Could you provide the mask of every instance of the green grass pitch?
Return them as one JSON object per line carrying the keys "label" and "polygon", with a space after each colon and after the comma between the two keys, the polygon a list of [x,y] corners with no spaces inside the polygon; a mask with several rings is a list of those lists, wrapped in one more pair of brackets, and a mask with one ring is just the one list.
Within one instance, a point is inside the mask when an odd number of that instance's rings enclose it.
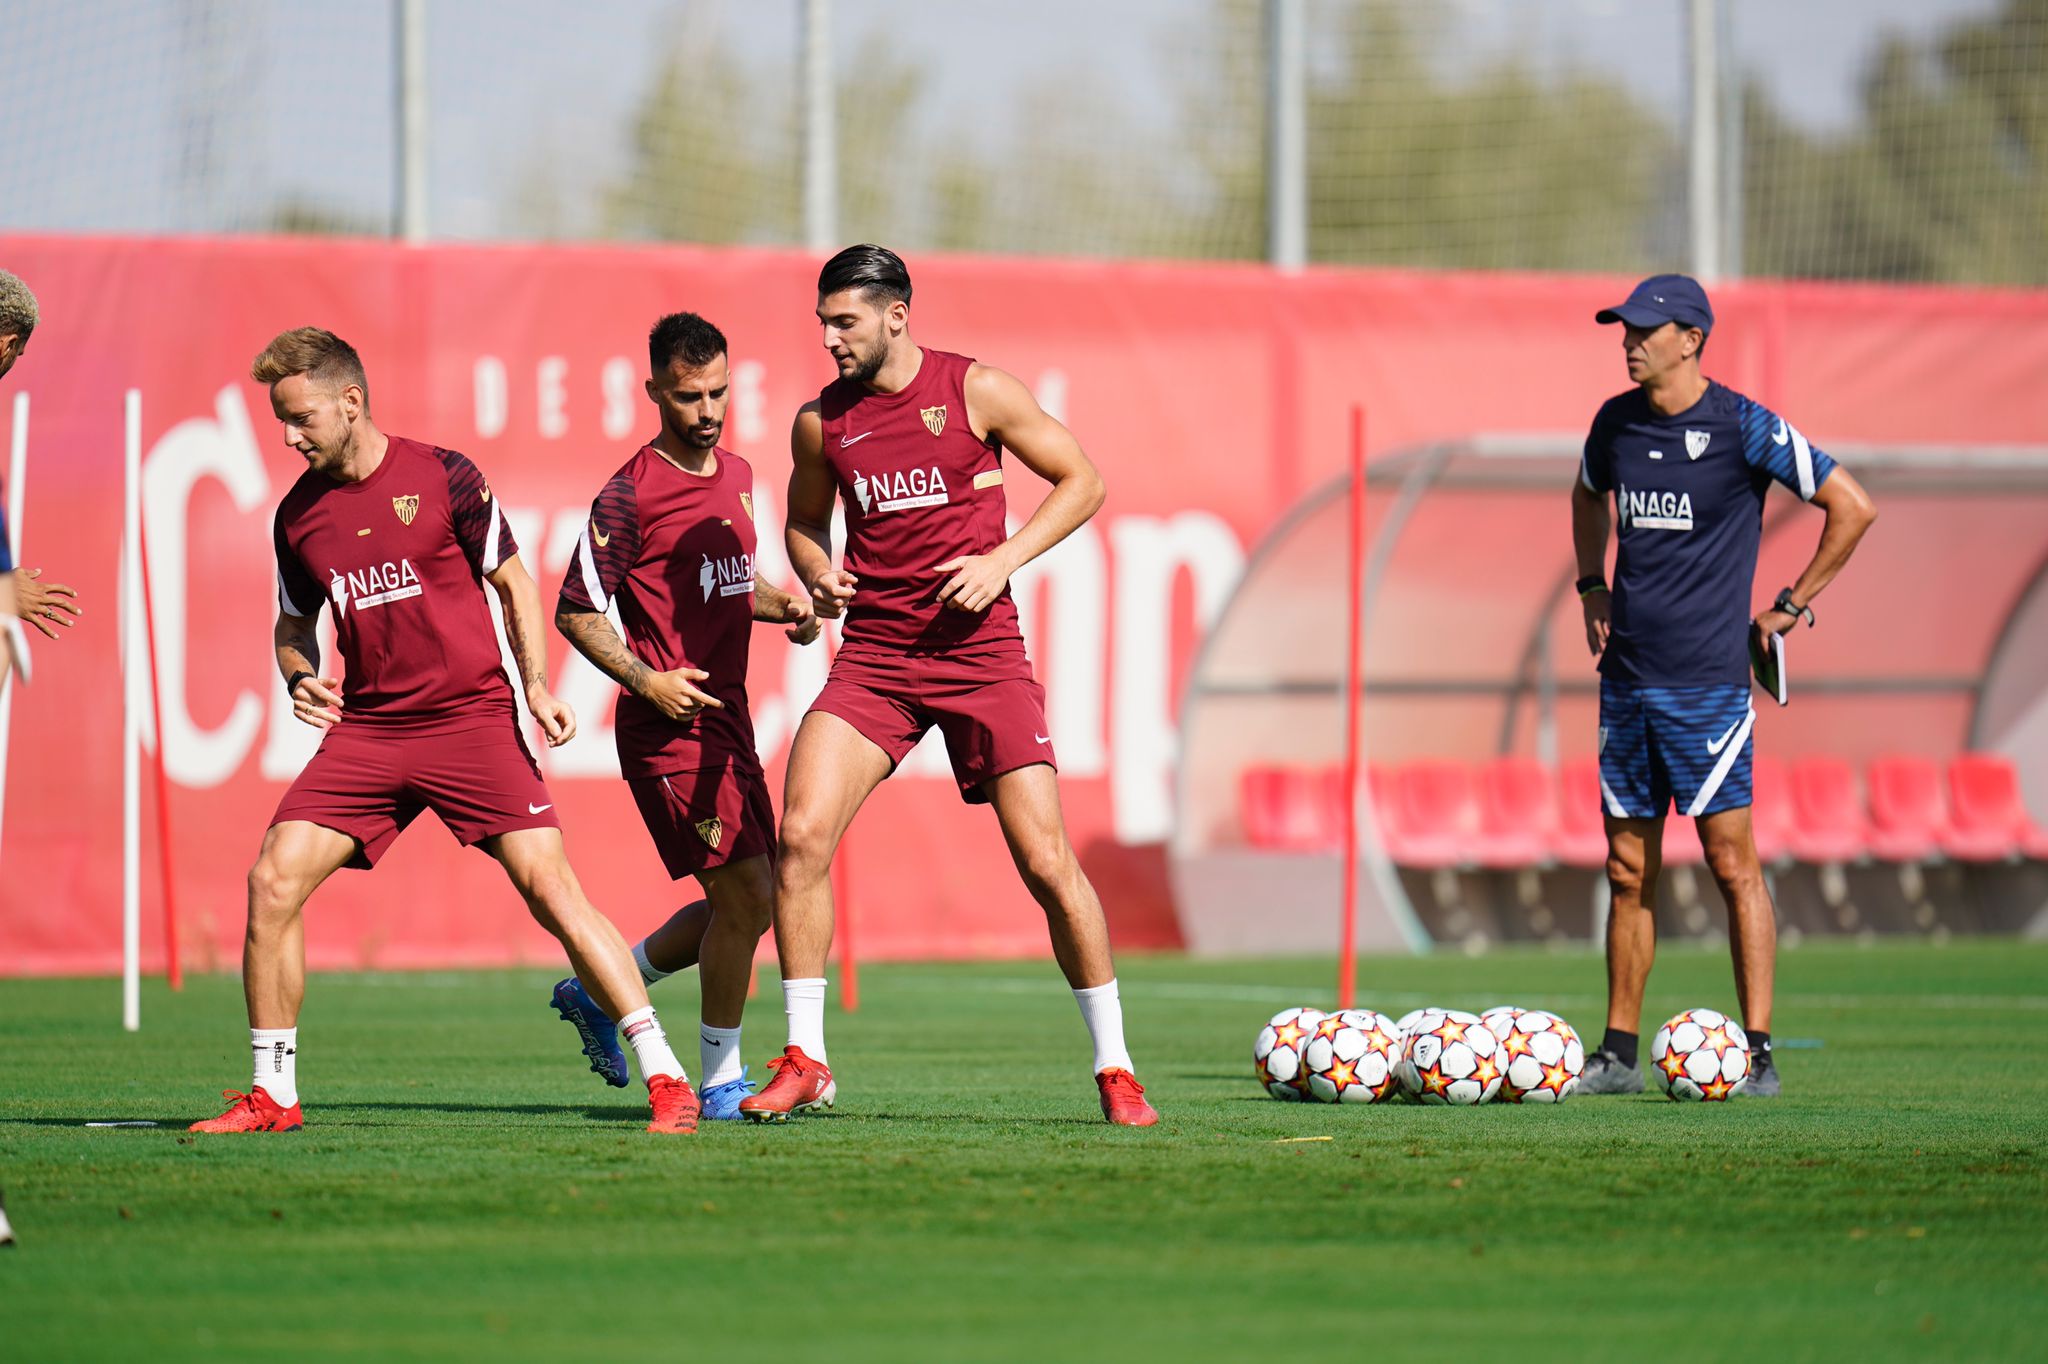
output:
{"label": "green grass pitch", "polygon": [[[248,1078],[237,982],[201,977],[176,997],[152,983],[139,1036],[119,1033],[111,981],[0,982],[0,1184],[20,1245],[0,1252],[0,1358],[214,1358],[240,1350],[295,1359],[722,1357],[969,1360],[1362,1358],[1858,1360],[2039,1358],[2048,1318],[2048,946],[1979,942],[1939,946],[1807,946],[1783,956],[1775,1038],[1824,1044],[1780,1051],[1784,1100],[1684,1107],[1656,1097],[1575,1099],[1557,1109],[1288,1106],[1262,1097],[1249,1072],[1253,1034],[1281,1006],[1329,1002],[1330,965],[1128,958],[1121,969],[1132,1045],[1165,1122],[1149,1132],[1100,1124],[1078,1014],[1049,963],[869,968],[860,1013],[829,1018],[842,1107],[777,1128],[714,1125],[692,1139],[646,1136],[640,1092],[602,1088],[545,1002],[552,976],[537,972],[315,977],[301,1028],[307,1130],[291,1136],[189,1138],[180,1128]],[[1597,1041],[1604,996],[1597,957],[1534,954],[1363,961],[1360,1001],[1398,1013],[1419,1003],[1553,1006]],[[1657,964],[1646,1027],[1684,1006],[1733,1007],[1725,956],[1673,949]],[[747,1049],[757,1068],[782,1040],[773,979],[750,1010]],[[690,1064],[696,986],[681,977],[655,994]],[[86,1129],[87,1119],[158,1119],[159,1129]]]}

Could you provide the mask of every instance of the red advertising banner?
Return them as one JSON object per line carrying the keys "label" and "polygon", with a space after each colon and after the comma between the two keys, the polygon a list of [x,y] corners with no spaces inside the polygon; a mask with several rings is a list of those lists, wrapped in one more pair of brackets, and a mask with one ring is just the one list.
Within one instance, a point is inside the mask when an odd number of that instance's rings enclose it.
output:
{"label": "red advertising banner", "polygon": [[[37,291],[45,320],[0,394],[6,442],[27,394],[24,561],[80,588],[87,614],[66,639],[36,647],[33,685],[15,690],[0,863],[0,974],[107,971],[119,966],[121,663],[118,601],[124,393],[141,392],[144,503],[184,960],[201,967],[238,961],[246,873],[277,799],[318,739],[292,719],[272,658],[271,511],[302,468],[246,370],[277,330],[312,323],[345,335],[363,354],[380,427],[463,451],[484,470],[550,603],[593,495],[656,424],[641,389],[647,327],[667,310],[700,311],[729,336],[735,388],[725,441],[754,464],[764,572],[793,587],[780,537],[790,417],[833,374],[812,316],[817,260],[799,253],[675,248],[400,246],[377,242],[0,238],[0,261]],[[1107,508],[1015,583],[1058,746],[1069,826],[1124,947],[1177,943],[1161,844],[1172,826],[1176,699],[1204,625],[1229,597],[1250,548],[1308,487],[1342,470],[1350,404],[1368,403],[1377,452],[1471,431],[1576,431],[1623,381],[1616,332],[1590,323],[1627,280],[1321,271],[1289,276],[1247,267],[914,258],[913,336],[1013,371],[1073,428],[1108,478]],[[2048,362],[2048,296],[1759,283],[1721,290],[1709,372],[1793,414],[1816,439],[2020,442],[2048,439],[2033,379]],[[962,805],[935,735],[872,799],[851,833],[852,893],[863,953],[878,958],[1043,955],[1046,934],[986,808]],[[481,965],[556,959],[495,865],[423,819],[372,874],[344,870],[308,906],[308,958],[318,968]],[[580,877],[630,938],[696,892],[669,884],[616,773],[609,683],[555,639],[551,675],[583,725],[579,739],[542,757]],[[829,645],[799,650],[762,626],[749,679],[760,746],[777,794],[790,736],[829,665]],[[1529,527],[1528,552],[1551,564],[1564,537],[1561,488],[1557,521]],[[145,876],[145,964],[161,965],[152,876]],[[1043,487],[1027,476],[1009,481],[1013,518],[1028,516]],[[156,858],[146,797],[144,867]],[[1522,547],[1495,543],[1507,573]]]}

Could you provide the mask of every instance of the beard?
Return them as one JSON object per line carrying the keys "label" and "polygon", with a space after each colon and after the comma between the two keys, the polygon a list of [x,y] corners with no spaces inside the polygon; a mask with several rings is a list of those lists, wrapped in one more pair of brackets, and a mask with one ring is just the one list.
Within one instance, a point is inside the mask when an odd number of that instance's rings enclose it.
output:
{"label": "beard", "polygon": [[722,435],[723,425],[722,421],[710,425],[707,433],[700,424],[685,427],[669,426],[670,433],[681,444],[687,448],[706,451],[714,449]]}
{"label": "beard", "polygon": [[888,349],[885,343],[878,341],[870,352],[864,355],[856,353],[854,357],[854,367],[845,377],[857,383],[866,384],[873,381],[888,358]]}

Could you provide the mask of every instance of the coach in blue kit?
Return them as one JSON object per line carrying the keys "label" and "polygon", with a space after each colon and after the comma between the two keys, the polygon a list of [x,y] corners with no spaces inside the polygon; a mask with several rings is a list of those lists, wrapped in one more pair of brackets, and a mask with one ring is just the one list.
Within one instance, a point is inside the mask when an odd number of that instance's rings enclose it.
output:
{"label": "coach in blue kit", "polygon": [[[1777,924],[1753,839],[1750,810],[1753,712],[1747,652],[1750,631],[1781,634],[1814,619],[1810,604],[1843,567],[1877,513],[1855,478],[1769,409],[1703,376],[1700,361],[1715,319],[1703,288],[1688,276],[1659,275],[1639,283],[1626,302],[1595,315],[1600,324],[1621,323],[1631,390],[1605,402],[1592,423],[1572,501],[1573,538],[1589,648],[1601,659],[1599,766],[1612,903],[1607,935],[1609,1010],[1603,1044],[1588,1060],[1581,1093],[1627,1093],[1644,1088],[1637,1055],[1641,1004],[1655,949],[1654,906],[1665,814],[1672,805],[1696,819],[1707,863],[1728,907],[1737,994],[1754,1053],[1747,1094],[1768,1098],[1780,1092],[1769,1043]],[[1774,479],[1826,512],[1819,545],[1798,580],[1753,620],[1749,615],[1766,491]],[[1611,591],[1603,574],[1609,532],[1619,514],[1619,549]]]}

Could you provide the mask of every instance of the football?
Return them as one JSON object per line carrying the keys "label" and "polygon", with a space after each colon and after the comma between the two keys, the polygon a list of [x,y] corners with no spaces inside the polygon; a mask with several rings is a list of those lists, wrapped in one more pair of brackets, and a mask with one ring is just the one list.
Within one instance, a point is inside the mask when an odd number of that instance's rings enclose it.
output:
{"label": "football", "polygon": [[1494,1028],[1501,1045],[1499,1062],[1503,1075],[1498,1101],[1514,1103],[1562,1103],[1578,1086],[1585,1062],[1583,1043],[1569,1023],[1545,1010],[1516,1010]]}
{"label": "football", "polygon": [[1260,1083],[1273,1097],[1293,1101],[1304,1099],[1308,1092],[1303,1053],[1313,1029],[1328,1016],[1324,1011],[1310,1007],[1295,1007],[1276,1014],[1258,1034],[1254,1047],[1255,1072]]}
{"label": "football", "polygon": [[1408,1011],[1397,1020],[1396,1025],[1403,1037],[1413,1030],[1416,1024],[1427,1014],[1445,1012],[1433,1007],[1421,1007]]}
{"label": "football", "polygon": [[1515,1018],[1525,1012],[1521,1007],[1510,1005],[1497,1005],[1482,1012],[1479,1017],[1495,1035],[1497,1039],[1504,1040],[1509,1026]]}
{"label": "football", "polygon": [[1397,1073],[1402,1090],[1424,1104],[1469,1106],[1483,1103],[1494,1097],[1502,1084],[1498,1038],[1473,1014],[1461,1011],[1430,1010],[1407,1036]]}
{"label": "football", "polygon": [[1309,1096],[1325,1103],[1372,1103],[1388,1097],[1397,1086],[1393,1070],[1400,1057],[1400,1034],[1393,1020],[1369,1009],[1351,1009],[1332,1014],[1315,1024],[1303,1054]]}
{"label": "football", "polygon": [[1748,1039],[1742,1028],[1717,1010],[1701,1008],[1684,1011],[1665,1022],[1656,1034],[1650,1049],[1650,1070],[1659,1089],[1676,1101],[1723,1101],[1739,1093],[1748,1079],[1750,1055]]}

